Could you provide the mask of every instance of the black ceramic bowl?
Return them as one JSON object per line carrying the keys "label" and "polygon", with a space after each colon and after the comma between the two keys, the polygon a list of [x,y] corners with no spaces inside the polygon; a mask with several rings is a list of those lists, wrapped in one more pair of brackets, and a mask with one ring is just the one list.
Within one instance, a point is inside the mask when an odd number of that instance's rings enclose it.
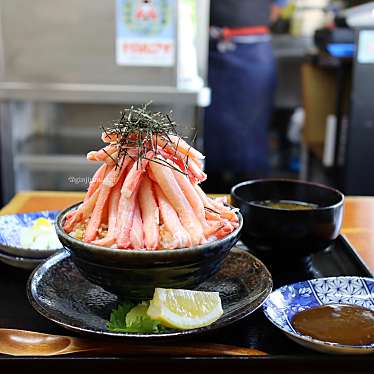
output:
{"label": "black ceramic bowl", "polygon": [[79,203],[62,211],[57,218],[56,223],[57,234],[64,247],[71,252],[74,263],[85,278],[107,290],[116,294],[121,297],[141,300],[152,298],[155,287],[172,288],[194,288],[218,271],[224,259],[237,241],[243,224],[242,216],[238,212],[239,222],[239,227],[228,236],[220,240],[189,248],[173,250],[144,251],[140,250],[121,250],[92,245],[76,239],[65,233],[62,226],[66,215],[80,204]]}
{"label": "black ceramic bowl", "polygon": [[[241,238],[248,247],[259,253],[283,256],[294,255],[303,255],[318,251],[327,247],[338,236],[342,224],[344,196],[337,190],[322,185],[294,180],[276,179],[246,181],[233,187],[231,191],[232,204],[240,209],[244,219],[244,223]],[[294,210],[278,209],[259,205],[254,203],[266,200],[288,200],[316,204],[316,208],[305,210]]]}

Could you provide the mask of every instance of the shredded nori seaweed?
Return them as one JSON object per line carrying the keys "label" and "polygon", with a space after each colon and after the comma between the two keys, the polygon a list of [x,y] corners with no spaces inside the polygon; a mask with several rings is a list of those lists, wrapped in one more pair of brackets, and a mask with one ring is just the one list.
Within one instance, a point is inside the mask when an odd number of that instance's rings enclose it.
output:
{"label": "shredded nori seaweed", "polygon": [[[164,148],[169,145],[174,149],[174,156],[176,156],[179,142],[181,138],[177,131],[177,124],[172,118],[172,113],[153,112],[147,109],[151,103],[148,103],[140,107],[136,108],[132,106],[123,110],[119,119],[112,121],[111,125],[107,127],[103,126],[101,127],[104,133],[108,136],[115,134],[116,144],[118,148],[118,159],[123,161],[125,156],[132,157],[127,153],[131,150],[136,150],[137,155],[136,160],[138,167],[141,165],[140,160],[145,159],[166,166],[183,174],[187,175],[188,155],[184,155],[182,160],[184,166],[183,170],[161,157],[157,157],[160,153],[157,148],[157,140],[162,139],[165,143]],[[178,140],[176,145],[171,141],[170,135],[178,136]],[[148,151],[153,151],[154,158],[147,158]],[[116,166],[119,170],[123,167],[116,162]],[[156,142],[153,140],[156,136]]]}

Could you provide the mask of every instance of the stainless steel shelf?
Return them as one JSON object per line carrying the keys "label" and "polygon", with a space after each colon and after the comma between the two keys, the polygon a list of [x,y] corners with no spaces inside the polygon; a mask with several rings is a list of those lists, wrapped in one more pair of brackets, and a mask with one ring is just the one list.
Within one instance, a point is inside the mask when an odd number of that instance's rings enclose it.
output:
{"label": "stainless steel shelf", "polygon": [[59,136],[45,135],[43,136],[32,136],[18,146],[17,152],[15,156],[15,166],[22,167],[34,171],[51,171],[55,172],[59,171],[63,172],[68,171],[83,171],[81,170],[94,171],[97,167],[97,163],[87,160],[85,155],[88,151],[98,149],[102,146],[97,138],[77,138],[66,136]]}
{"label": "stainless steel shelf", "polygon": [[58,134],[54,135],[44,134],[46,135],[34,135],[29,137],[18,145],[17,150],[17,155],[41,156],[46,155],[60,155],[64,156],[71,155],[82,156],[93,150],[102,148],[103,144],[96,133],[94,137],[72,136]]}
{"label": "stainless steel shelf", "polygon": [[176,104],[206,106],[206,96],[209,95],[209,89],[205,87],[193,89],[162,86],[137,86],[117,85],[95,84],[78,84],[56,83],[40,84],[34,83],[12,82],[0,82],[0,100],[22,100],[71,103],[75,102],[84,103],[108,103],[113,104],[126,102],[136,104],[143,104],[144,102],[151,101],[155,104]]}
{"label": "stainless steel shelf", "polygon": [[28,170],[33,171],[43,171],[47,172],[51,171],[56,172],[69,172],[80,171],[84,170],[88,172],[97,169],[97,163],[87,160],[84,156],[68,155],[26,155],[17,155],[15,158],[15,166],[27,167]]}

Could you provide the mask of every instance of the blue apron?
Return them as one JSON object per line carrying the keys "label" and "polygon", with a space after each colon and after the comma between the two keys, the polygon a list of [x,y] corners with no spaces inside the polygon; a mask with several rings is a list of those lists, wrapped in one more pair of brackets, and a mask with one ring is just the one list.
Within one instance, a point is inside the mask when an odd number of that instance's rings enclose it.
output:
{"label": "blue apron", "polygon": [[208,82],[212,92],[212,101],[205,114],[204,137],[204,151],[207,157],[206,168],[207,172],[215,175],[224,173],[249,178],[263,177],[267,175],[269,167],[268,125],[272,116],[274,94],[276,83],[276,68],[270,41],[245,44],[241,43],[236,43],[233,50],[222,52],[218,50],[216,41],[210,41]]}

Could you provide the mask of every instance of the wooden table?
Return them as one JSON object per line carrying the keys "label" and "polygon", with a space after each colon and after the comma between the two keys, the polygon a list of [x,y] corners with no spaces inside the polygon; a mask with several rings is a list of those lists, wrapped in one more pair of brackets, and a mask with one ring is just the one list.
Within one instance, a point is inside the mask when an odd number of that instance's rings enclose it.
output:
{"label": "wooden table", "polygon": [[[342,232],[356,249],[359,255],[369,268],[374,272],[374,197],[347,197],[345,203],[345,211]],[[34,191],[36,192],[22,192],[17,194],[4,208],[0,210],[0,214],[7,214],[46,210],[59,210],[83,199],[84,193],[77,192]]]}

